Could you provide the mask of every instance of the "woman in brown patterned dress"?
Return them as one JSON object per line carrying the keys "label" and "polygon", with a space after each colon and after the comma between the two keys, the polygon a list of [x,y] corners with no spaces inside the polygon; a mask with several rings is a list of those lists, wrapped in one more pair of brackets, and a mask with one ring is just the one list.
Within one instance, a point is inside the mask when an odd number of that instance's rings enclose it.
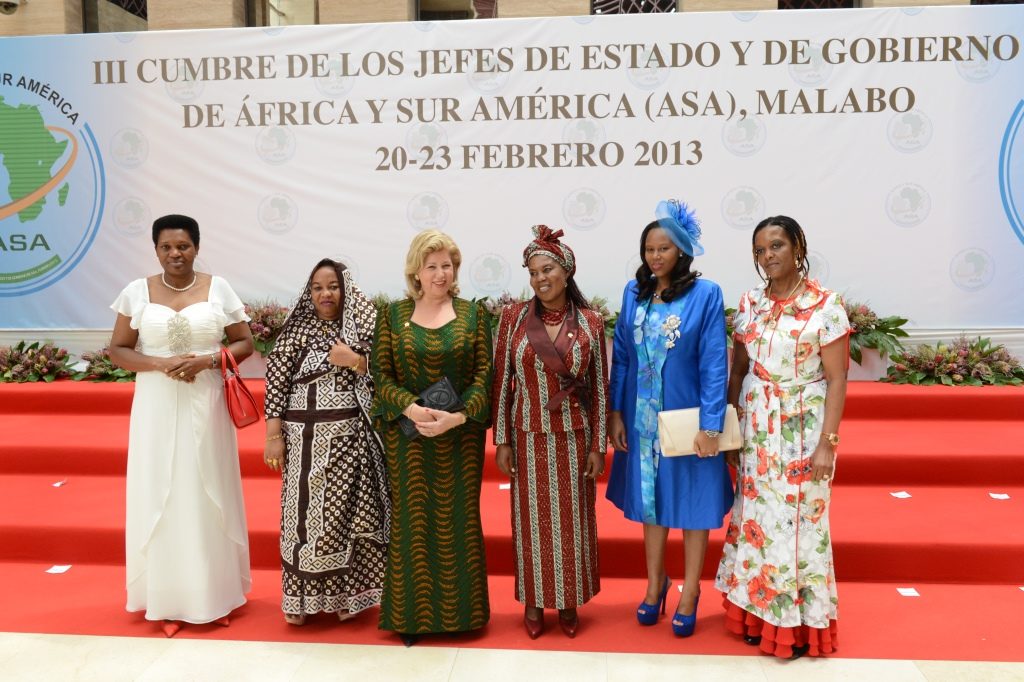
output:
{"label": "woman in brown patterned dress", "polygon": [[[419,233],[410,245],[405,268],[409,296],[390,305],[379,317],[372,358],[376,395],[373,413],[384,442],[393,511],[392,527],[379,628],[398,632],[408,647],[422,634],[476,630],[490,619],[480,503],[485,433],[491,416],[489,400],[492,362],[490,326],[487,313],[476,304],[458,297],[457,276],[462,254],[449,235],[433,230]],[[465,408],[450,412],[427,408],[418,403],[420,393],[447,376]],[[415,423],[414,437],[408,437],[399,425],[403,415]]]}
{"label": "woman in brown patterned dress", "polygon": [[506,306],[502,312],[496,344],[496,375],[493,395],[494,437],[498,467],[512,478],[511,499],[516,571],[516,599],[525,604],[524,623],[529,638],[536,639],[544,631],[543,609],[559,610],[559,624],[566,635],[574,638],[578,627],[577,607],[589,601],[600,590],[595,502],[595,480],[605,468],[607,384],[604,324],[601,315],[593,310],[572,279],[576,269],[574,252],[559,240],[563,231],[553,232],[545,226],[534,226],[535,239],[524,249],[523,266],[528,268],[535,297],[528,302]]}
{"label": "woman in brown patterned dress", "polygon": [[281,514],[282,606],[288,624],[303,625],[308,615],[320,612],[336,613],[341,621],[380,603],[389,529],[390,509],[381,444],[370,423],[374,387],[368,372],[368,357],[373,341],[376,309],[356,286],[344,265],[326,258],[317,263],[300,298],[286,322],[267,361],[265,463],[282,471]]}

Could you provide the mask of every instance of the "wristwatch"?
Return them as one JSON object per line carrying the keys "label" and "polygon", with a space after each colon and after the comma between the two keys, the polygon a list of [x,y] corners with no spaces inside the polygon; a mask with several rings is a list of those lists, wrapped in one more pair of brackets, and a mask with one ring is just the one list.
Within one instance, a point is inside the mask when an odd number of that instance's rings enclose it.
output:
{"label": "wristwatch", "polygon": [[831,445],[834,449],[838,446],[840,442],[840,437],[838,433],[827,433],[823,434],[826,439]]}
{"label": "wristwatch", "polygon": [[211,354],[211,369],[217,369],[219,365],[219,354]]}
{"label": "wristwatch", "polygon": [[716,430],[704,429],[703,434],[709,438],[716,438],[720,436],[721,432]]}

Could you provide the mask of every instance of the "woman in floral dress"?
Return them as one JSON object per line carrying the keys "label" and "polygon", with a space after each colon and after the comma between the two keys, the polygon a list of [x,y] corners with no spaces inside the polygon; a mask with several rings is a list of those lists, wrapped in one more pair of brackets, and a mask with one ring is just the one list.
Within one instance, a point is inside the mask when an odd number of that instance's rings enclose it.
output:
{"label": "woman in floral dress", "polygon": [[728,629],[769,654],[787,658],[830,653],[836,649],[837,594],[834,575],[828,513],[840,418],[845,398],[849,324],[840,297],[809,278],[806,239],[797,221],[782,215],[765,219],[755,229],[753,239],[755,267],[767,284],[743,294],[735,318],[735,350],[728,398],[739,409],[744,445],[739,453],[729,453],[738,468],[739,493],[735,501],[715,586],[724,593]]}
{"label": "woman in floral dress", "polygon": [[[668,200],[657,207],[658,220],[647,225],[641,236],[641,264],[635,280],[626,285],[614,338],[610,393],[609,435],[616,451],[606,496],[632,520],[643,523],[648,583],[645,597],[637,609],[637,620],[644,625],[654,625],[664,611],[670,581],[666,573],[664,556],[669,528],[684,528],[685,580],[672,625],[677,636],[690,636],[694,631],[700,588],[699,584],[710,528],[720,528],[733,499],[726,463],[719,452],[718,439],[726,412],[727,361],[723,299],[720,287],[689,270],[694,256],[702,254],[698,222],[685,204]],[[657,415],[660,410],[700,407],[700,430],[693,444],[698,456],[663,458],[657,436]]]}

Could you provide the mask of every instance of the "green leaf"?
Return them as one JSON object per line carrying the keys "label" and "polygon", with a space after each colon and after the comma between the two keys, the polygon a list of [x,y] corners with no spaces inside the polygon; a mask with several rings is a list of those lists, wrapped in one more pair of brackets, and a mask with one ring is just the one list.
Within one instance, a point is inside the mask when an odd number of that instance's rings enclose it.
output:
{"label": "green leaf", "polygon": [[949,386],[953,386],[954,384],[953,380],[947,375],[943,374],[938,376],[942,384]]}
{"label": "green leaf", "polygon": [[785,440],[790,443],[794,442],[795,438],[793,430],[787,426],[783,426],[781,429],[781,434],[784,439]]}

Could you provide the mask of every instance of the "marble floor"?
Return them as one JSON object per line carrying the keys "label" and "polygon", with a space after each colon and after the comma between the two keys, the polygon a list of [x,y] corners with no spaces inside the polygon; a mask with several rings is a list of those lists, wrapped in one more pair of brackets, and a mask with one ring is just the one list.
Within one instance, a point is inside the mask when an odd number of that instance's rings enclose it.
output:
{"label": "marble floor", "polygon": [[761,656],[745,657],[564,652],[430,647],[367,646],[266,642],[216,641],[0,633],[0,678],[6,682],[23,681],[191,681],[315,681],[340,680],[442,682],[517,682],[633,680],[645,682],[713,681],[744,682],[859,681],[884,682],[987,682],[1024,681],[1024,663],[1008,663],[846,659],[839,658],[783,662]]}

